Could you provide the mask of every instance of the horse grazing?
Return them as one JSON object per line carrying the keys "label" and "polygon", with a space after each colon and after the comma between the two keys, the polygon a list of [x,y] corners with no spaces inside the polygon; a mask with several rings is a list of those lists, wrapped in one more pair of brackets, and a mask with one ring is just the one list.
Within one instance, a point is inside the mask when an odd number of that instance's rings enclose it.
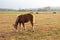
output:
{"label": "horse grazing", "polygon": [[30,21],[30,22],[32,26],[32,31],[34,31],[33,24],[33,15],[29,13],[29,14],[20,15],[18,16],[14,25],[14,27],[17,31],[17,25],[20,24],[20,28],[22,23],[23,26],[25,31],[25,24],[23,23],[26,23]]}

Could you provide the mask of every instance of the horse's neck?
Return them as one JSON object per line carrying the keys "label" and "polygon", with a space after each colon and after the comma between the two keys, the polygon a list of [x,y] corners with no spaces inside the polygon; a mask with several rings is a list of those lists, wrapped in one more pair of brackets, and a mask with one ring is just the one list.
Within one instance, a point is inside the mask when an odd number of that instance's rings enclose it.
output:
{"label": "horse's neck", "polygon": [[19,23],[15,22],[15,26],[19,25],[17,24]]}
{"label": "horse's neck", "polygon": [[19,18],[17,18],[15,22],[16,27],[18,24],[18,22]]}
{"label": "horse's neck", "polygon": [[18,21],[16,19],[15,25],[17,26],[18,25]]}

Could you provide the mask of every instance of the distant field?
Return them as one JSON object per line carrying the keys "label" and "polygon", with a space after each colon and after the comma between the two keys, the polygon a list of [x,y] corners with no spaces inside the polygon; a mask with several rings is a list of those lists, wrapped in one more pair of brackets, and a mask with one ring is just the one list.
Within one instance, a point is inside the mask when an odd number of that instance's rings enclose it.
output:
{"label": "distant field", "polygon": [[[0,14],[21,14],[30,13],[28,11],[24,12],[25,11],[21,12],[23,11],[0,11]],[[45,14],[53,14],[53,12],[55,12],[59,14],[60,12],[60,11],[42,11],[37,13],[42,14],[40,13]],[[32,12],[35,13],[37,12]]]}
{"label": "distant field", "polygon": [[[58,12],[55,14],[52,13],[54,12],[38,12],[42,14],[35,14],[35,11],[33,15],[34,17],[34,30],[35,28],[34,32],[29,31],[31,30],[31,26],[29,22],[25,24],[27,25],[25,25],[26,27],[26,31],[21,31],[17,33],[14,32],[14,30],[13,25],[16,19],[16,18],[18,15],[27,13],[29,12],[6,12],[8,11],[4,12],[0,11],[0,40],[60,40],[60,12]],[[47,13],[48,13],[48,14],[47,15]],[[23,30],[23,27],[22,28]],[[19,28],[19,30],[20,30],[20,29]]]}
{"label": "distant field", "polygon": [[30,12],[26,12],[14,11],[0,11],[0,14],[25,14]]}

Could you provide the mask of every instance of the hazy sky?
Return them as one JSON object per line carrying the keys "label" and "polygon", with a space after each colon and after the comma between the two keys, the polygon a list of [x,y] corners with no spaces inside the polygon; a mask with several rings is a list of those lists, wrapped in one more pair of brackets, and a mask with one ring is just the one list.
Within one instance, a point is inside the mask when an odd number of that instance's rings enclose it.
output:
{"label": "hazy sky", "polygon": [[26,8],[39,8],[47,6],[56,7],[60,7],[60,0],[0,0],[0,8],[8,8],[13,9]]}

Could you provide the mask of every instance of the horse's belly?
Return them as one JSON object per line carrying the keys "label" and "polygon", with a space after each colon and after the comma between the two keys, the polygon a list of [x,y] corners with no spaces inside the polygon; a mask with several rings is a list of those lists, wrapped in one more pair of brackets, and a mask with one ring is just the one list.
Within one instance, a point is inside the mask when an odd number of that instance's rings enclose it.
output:
{"label": "horse's belly", "polygon": [[23,22],[28,22],[30,20],[26,20]]}
{"label": "horse's belly", "polygon": [[29,21],[30,20],[23,20],[25,21],[22,20],[18,22],[21,23],[25,23]]}

